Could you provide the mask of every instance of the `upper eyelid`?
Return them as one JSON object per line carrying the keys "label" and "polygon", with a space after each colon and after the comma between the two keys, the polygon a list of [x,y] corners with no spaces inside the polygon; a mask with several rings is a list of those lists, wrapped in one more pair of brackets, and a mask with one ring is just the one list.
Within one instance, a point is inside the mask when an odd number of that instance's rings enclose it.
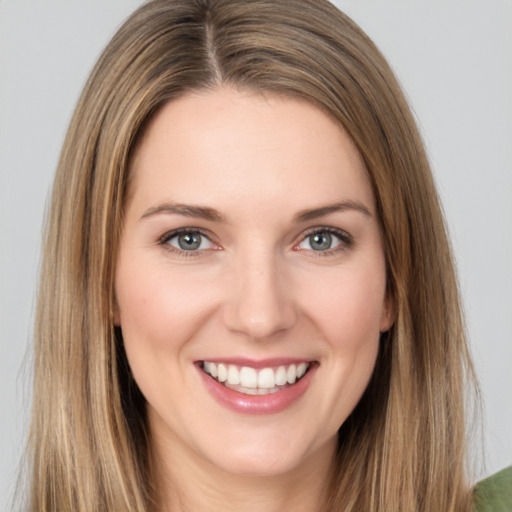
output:
{"label": "upper eyelid", "polygon": [[162,243],[167,241],[181,234],[186,233],[197,233],[205,237],[213,243],[216,243],[212,239],[212,237],[207,231],[200,228],[190,228],[187,227],[183,228],[179,228],[168,231],[158,238],[158,242]]}
{"label": "upper eyelid", "polygon": [[315,227],[308,228],[305,230],[305,234],[313,233],[317,232],[328,231],[343,233],[346,233],[346,231],[340,228],[339,228],[332,226],[313,226]]}
{"label": "upper eyelid", "polygon": [[303,231],[300,236],[302,240],[311,235],[316,233],[327,232],[338,236],[343,238],[350,239],[354,238],[350,233],[343,229],[330,226],[318,226],[307,229],[304,233]]}
{"label": "upper eyelid", "polygon": [[330,226],[318,226],[309,229],[302,233],[298,241],[293,244],[293,250],[301,250],[299,247],[307,238],[317,233],[326,232],[335,236],[340,240],[340,245],[323,251],[314,251],[306,249],[306,252],[313,252],[315,256],[325,256],[349,249],[354,245],[354,239],[352,235],[343,229]]}
{"label": "upper eyelid", "polygon": [[[218,249],[218,243],[214,241],[210,235],[202,229],[198,228],[188,228],[179,228],[168,231],[158,238],[156,242],[158,246],[180,258],[189,257],[199,257],[203,256],[209,252]],[[207,239],[212,245],[217,246],[212,248],[193,250],[187,250],[176,247],[168,242],[184,233],[196,233]]]}
{"label": "upper eyelid", "polygon": [[[308,237],[316,233],[324,232],[328,232],[337,236],[344,242],[353,242],[353,236],[345,230],[331,226],[315,226],[302,231],[295,239],[297,241],[293,243],[294,248]],[[212,243],[221,244],[215,241],[215,237],[206,230],[196,227],[181,227],[168,231],[158,238],[158,243],[163,244],[175,237],[183,233],[197,233],[207,238]]]}

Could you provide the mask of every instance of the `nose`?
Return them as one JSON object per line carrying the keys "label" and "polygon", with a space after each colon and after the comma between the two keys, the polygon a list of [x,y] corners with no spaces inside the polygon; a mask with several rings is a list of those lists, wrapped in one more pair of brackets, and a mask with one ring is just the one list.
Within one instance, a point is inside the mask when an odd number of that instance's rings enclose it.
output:
{"label": "nose", "polygon": [[251,257],[239,260],[234,273],[229,280],[231,289],[224,310],[224,322],[228,329],[256,340],[261,340],[290,329],[294,326],[297,320],[297,311],[293,298],[293,288],[286,278],[286,274],[273,257],[257,256],[253,254]]}

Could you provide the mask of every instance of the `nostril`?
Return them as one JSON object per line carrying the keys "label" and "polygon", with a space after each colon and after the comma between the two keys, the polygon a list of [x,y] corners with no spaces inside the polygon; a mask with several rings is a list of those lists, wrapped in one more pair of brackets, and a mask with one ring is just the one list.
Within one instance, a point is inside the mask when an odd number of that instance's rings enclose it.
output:
{"label": "nostril", "polygon": [[283,303],[263,303],[259,301],[250,302],[247,297],[228,307],[225,316],[225,322],[227,327],[232,331],[241,333],[256,340],[267,338],[291,328],[295,325],[297,316],[294,310],[290,305]]}
{"label": "nostril", "polygon": [[[290,292],[293,287],[286,282],[286,272],[280,271],[279,262],[267,255],[262,255],[260,251],[252,251],[250,255],[239,259],[238,272],[235,272],[227,290],[227,299],[224,305],[224,321],[226,326],[230,331],[239,333],[256,340],[267,338],[284,330],[290,329],[295,323],[297,317],[294,305],[294,298]],[[262,262],[262,258],[268,258],[268,260]]]}

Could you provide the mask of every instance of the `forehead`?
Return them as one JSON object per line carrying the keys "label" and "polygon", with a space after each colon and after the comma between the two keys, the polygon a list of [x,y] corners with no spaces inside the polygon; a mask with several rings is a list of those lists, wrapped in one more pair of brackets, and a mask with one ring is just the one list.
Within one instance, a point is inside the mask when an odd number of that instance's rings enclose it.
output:
{"label": "forehead", "polygon": [[235,206],[235,201],[254,208],[278,202],[299,209],[314,206],[320,201],[324,203],[356,198],[373,207],[373,196],[362,159],[347,133],[331,118],[313,105],[290,97],[270,96],[224,88],[220,88],[213,91],[190,93],[163,106],[149,123],[135,152],[131,164],[132,179],[130,196],[140,203],[150,203],[158,200],[203,203],[214,206],[218,203],[227,207]]}

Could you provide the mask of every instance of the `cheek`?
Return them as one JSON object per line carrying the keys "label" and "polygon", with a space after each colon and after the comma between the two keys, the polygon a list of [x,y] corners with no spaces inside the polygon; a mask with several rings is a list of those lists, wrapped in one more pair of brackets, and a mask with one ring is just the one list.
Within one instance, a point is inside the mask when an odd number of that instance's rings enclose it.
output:
{"label": "cheek", "polygon": [[148,340],[163,341],[166,345],[170,342],[176,342],[188,336],[189,332],[197,328],[207,314],[213,299],[211,291],[216,289],[196,279],[191,280],[189,272],[177,270],[170,273],[167,269],[149,262],[139,262],[133,260],[128,263],[120,261],[116,278],[116,297],[119,309],[120,324],[125,337],[130,337],[131,332],[136,332]]}
{"label": "cheek", "polygon": [[379,340],[382,323],[382,319],[385,315],[385,291],[386,283],[384,265],[372,265],[367,268],[357,269],[347,268],[337,272],[333,272],[329,279],[325,281],[329,285],[308,295],[310,316],[324,336],[334,348],[350,351],[359,349],[368,343],[375,344]]}
{"label": "cheek", "polygon": [[310,321],[314,324],[317,333],[323,338],[322,391],[316,399],[316,410],[329,419],[328,427],[330,432],[336,432],[356,406],[364,392],[373,372],[379,348],[381,321],[385,305],[385,269],[377,265],[367,268],[353,268],[339,269],[330,276],[328,287],[321,292],[317,290],[308,296],[308,306],[303,309],[308,311]]}
{"label": "cheek", "polygon": [[212,313],[215,300],[212,294],[216,287],[206,285],[199,279],[190,280],[190,272],[173,269],[172,274],[166,265],[156,265],[154,261],[132,258],[119,261],[116,276],[116,297],[119,310],[119,321],[123,336],[124,344],[129,363],[136,380],[145,393],[150,393],[164,384],[166,379],[178,379],[186,369],[188,342]]}
{"label": "cheek", "polygon": [[126,251],[119,260],[116,275],[116,298],[119,310],[119,322],[122,332],[126,355],[135,380],[149,404],[160,413],[187,409],[180,394],[173,394],[171,390],[178,389],[191,384],[190,363],[190,341],[212,313],[215,300],[211,293],[217,288],[210,286],[204,287],[204,280],[212,277],[201,275],[202,279],[190,279],[190,270],[173,268],[171,273],[167,264],[158,264],[150,258],[138,258],[133,253],[127,257]]}

